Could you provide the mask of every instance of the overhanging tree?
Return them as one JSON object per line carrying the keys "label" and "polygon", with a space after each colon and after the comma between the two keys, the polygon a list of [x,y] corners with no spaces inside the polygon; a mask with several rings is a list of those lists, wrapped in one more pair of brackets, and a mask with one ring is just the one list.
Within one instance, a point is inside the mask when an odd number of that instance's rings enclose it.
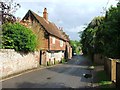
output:
{"label": "overhanging tree", "polygon": [[104,17],[98,18],[93,19],[86,29],[83,32],[81,37],[82,49],[84,54],[92,54],[92,52],[96,53],[100,53],[108,57],[115,58],[120,58],[120,42],[119,44],[120,40],[120,1],[117,5],[117,7],[113,7],[109,8],[110,9],[106,12],[105,19]]}
{"label": "overhanging tree", "polygon": [[81,38],[82,48],[84,54],[91,54],[91,55],[95,53],[101,53],[100,49],[102,48],[98,46],[101,44],[99,39],[98,41],[99,37],[100,39],[99,35],[100,33],[99,32],[100,26],[103,22],[104,21],[104,17],[96,17],[88,24],[87,28],[83,31]]}
{"label": "overhanging tree", "polygon": [[104,24],[103,27],[104,25],[104,29],[103,33],[105,34],[104,37],[104,43],[105,41],[104,48],[104,54],[109,57],[114,58],[120,58],[120,4],[118,3],[117,7],[112,7],[107,11]]}

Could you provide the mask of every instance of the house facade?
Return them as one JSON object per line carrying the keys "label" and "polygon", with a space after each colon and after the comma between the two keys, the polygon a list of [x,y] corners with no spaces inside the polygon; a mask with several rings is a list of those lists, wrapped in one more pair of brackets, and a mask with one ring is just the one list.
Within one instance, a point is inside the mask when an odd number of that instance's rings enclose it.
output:
{"label": "house facade", "polygon": [[29,10],[23,18],[20,23],[29,28],[34,32],[32,33],[35,33],[37,37],[37,43],[38,41],[37,48],[39,51],[40,49],[40,64],[46,65],[47,63],[54,64],[61,61],[61,59],[65,58],[67,59],[71,59],[72,55],[72,49],[69,43],[69,38],[65,36],[67,35],[64,33],[59,29],[57,27],[55,24],[49,21],[48,20],[48,15],[47,10],[48,9],[44,8],[43,17],[40,16],[33,12],[34,11]]}

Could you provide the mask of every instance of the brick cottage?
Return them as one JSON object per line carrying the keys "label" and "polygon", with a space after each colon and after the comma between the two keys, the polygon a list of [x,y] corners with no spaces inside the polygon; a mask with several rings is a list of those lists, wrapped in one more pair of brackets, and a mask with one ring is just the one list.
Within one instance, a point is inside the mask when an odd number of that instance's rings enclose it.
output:
{"label": "brick cottage", "polygon": [[33,12],[34,11],[29,10],[26,14],[21,21],[21,25],[22,24],[27,27],[31,29],[37,36],[37,39],[38,43],[37,48],[40,52],[40,65],[46,65],[47,63],[48,62],[52,64],[53,64],[57,61],[58,62],[62,61],[60,60],[64,58],[67,59],[71,59],[72,55],[72,47],[71,49],[70,41],[68,35],[67,36],[65,32],[59,28],[59,30],[56,25],[48,20],[48,15],[47,10],[48,9],[44,8],[43,17],[40,16]]}

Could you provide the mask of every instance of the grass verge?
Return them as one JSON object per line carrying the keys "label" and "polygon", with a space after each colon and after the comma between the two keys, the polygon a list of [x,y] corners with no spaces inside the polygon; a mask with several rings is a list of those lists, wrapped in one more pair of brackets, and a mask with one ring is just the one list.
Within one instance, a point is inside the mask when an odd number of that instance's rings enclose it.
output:
{"label": "grass verge", "polygon": [[99,71],[96,75],[96,76],[98,79],[98,85],[103,88],[114,88],[114,87],[112,83],[112,81],[110,81],[108,77],[105,72],[106,71],[101,70],[103,71]]}

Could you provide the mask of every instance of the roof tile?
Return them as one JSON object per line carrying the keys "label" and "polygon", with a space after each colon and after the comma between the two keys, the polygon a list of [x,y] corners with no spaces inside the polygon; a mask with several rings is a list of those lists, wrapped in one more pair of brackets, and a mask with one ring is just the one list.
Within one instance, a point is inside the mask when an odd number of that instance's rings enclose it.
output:
{"label": "roof tile", "polygon": [[64,35],[62,33],[57,27],[55,24],[50,22],[51,21],[46,21],[44,18],[38,15],[37,14],[30,10],[30,11],[35,17],[39,22],[46,30],[49,34],[53,35],[61,39],[66,41],[66,39]]}

